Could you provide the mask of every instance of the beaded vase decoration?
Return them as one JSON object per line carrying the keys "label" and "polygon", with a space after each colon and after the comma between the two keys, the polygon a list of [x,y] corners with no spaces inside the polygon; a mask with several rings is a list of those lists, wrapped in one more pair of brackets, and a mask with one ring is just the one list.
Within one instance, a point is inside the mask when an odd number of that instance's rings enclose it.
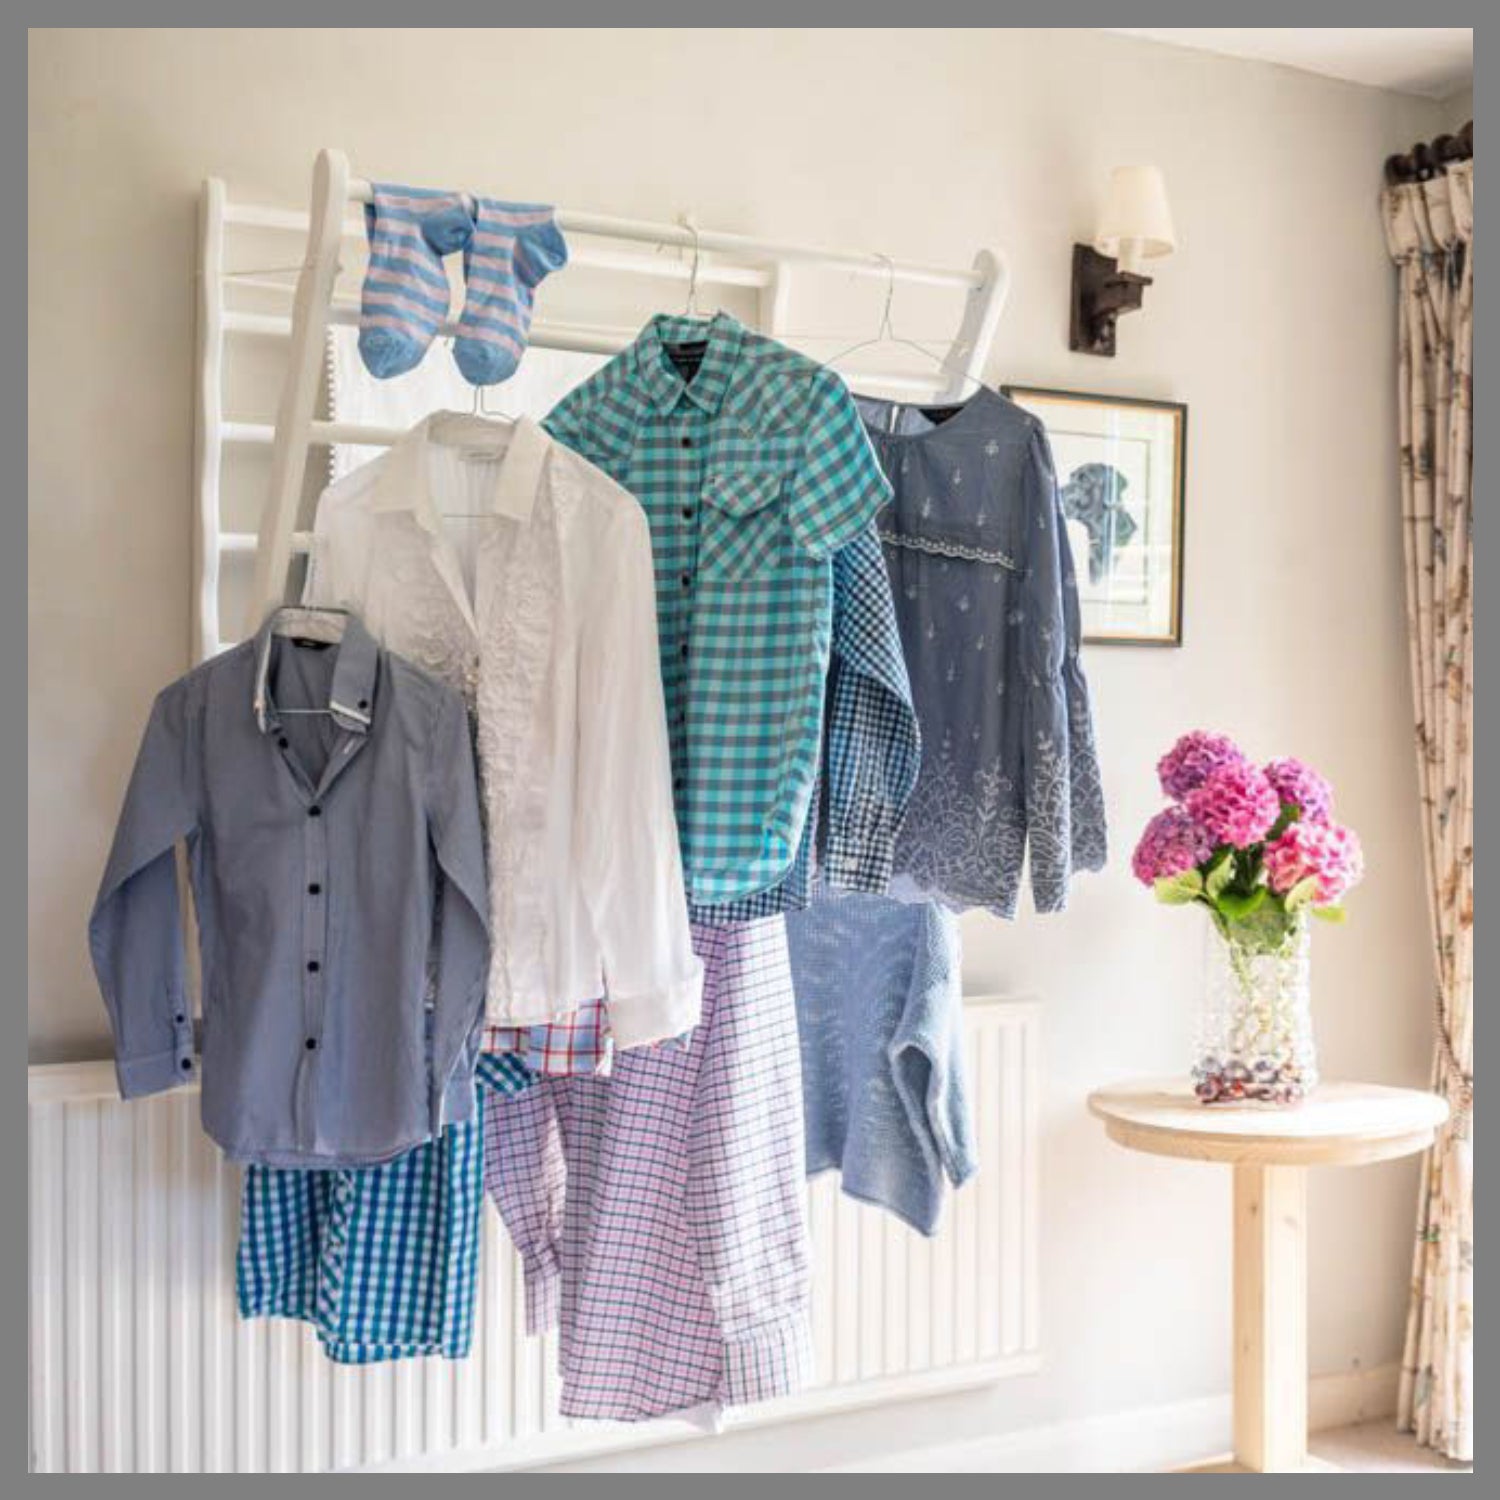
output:
{"label": "beaded vase decoration", "polygon": [[1216,921],[1208,923],[1204,988],[1196,1038],[1196,1056],[1192,1076],[1197,1097],[1206,1104],[1257,1101],[1280,1104],[1295,1103],[1316,1085],[1318,1075],[1310,1003],[1310,925],[1305,914],[1279,930],[1268,931],[1264,925]]}

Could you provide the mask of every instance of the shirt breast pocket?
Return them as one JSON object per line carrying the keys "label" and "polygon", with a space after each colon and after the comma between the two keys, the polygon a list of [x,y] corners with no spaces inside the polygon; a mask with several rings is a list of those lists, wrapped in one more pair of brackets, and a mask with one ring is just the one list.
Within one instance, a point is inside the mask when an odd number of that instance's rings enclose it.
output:
{"label": "shirt breast pocket", "polygon": [[785,470],[757,470],[740,468],[711,472],[704,484],[700,538],[699,571],[704,577],[735,581],[761,577],[780,569],[790,542],[790,526],[783,501],[786,482]]}

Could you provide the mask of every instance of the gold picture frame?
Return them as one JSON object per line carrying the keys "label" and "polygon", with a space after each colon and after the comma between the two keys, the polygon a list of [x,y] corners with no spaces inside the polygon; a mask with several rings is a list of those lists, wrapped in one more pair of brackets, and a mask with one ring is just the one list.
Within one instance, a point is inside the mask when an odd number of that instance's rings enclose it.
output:
{"label": "gold picture frame", "polygon": [[1183,552],[1187,411],[1184,403],[1006,384],[1001,393],[1037,417],[1046,429],[1068,528],[1081,606],[1084,642],[1095,644],[1181,646],[1183,627]]}

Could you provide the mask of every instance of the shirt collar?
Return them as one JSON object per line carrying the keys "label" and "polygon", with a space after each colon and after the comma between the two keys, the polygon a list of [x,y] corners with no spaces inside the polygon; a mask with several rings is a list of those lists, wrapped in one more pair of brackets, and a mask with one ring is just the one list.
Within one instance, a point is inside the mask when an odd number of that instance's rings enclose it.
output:
{"label": "shirt collar", "polygon": [[483,513],[524,522],[530,518],[552,440],[533,419],[523,416],[510,423],[508,437],[504,421],[454,412],[436,412],[419,422],[388,452],[377,473],[369,507],[374,512],[409,512],[434,537],[442,531],[442,509],[432,491],[429,455],[433,445],[484,452],[503,452],[503,459],[494,486],[480,504]]}
{"label": "shirt collar", "polygon": [[272,643],[276,635],[294,635],[338,645],[327,706],[336,722],[351,733],[366,734],[370,728],[379,654],[378,645],[355,614],[340,610],[284,605],[269,613],[256,635],[253,707],[259,732],[266,734],[280,726],[280,716],[270,693],[269,672]]}
{"label": "shirt collar", "polygon": [[[633,345],[638,378],[651,402],[662,414],[669,414],[683,397],[708,415],[717,415],[737,366],[745,333],[743,325],[727,313],[719,312],[707,323],[695,318],[664,314],[653,317]],[[698,372],[690,382],[684,380],[667,351],[667,344],[704,343],[708,344]]]}

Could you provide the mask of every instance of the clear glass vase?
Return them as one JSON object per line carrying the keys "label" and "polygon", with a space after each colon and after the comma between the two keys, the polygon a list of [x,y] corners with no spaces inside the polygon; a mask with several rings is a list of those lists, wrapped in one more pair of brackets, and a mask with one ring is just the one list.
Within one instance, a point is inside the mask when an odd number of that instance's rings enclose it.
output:
{"label": "clear glass vase", "polygon": [[1204,988],[1196,1040],[1196,1060],[1192,1076],[1197,1098],[1205,1104],[1255,1102],[1294,1104],[1315,1086],[1318,1080],[1310,1004],[1310,933],[1305,913],[1270,931],[1262,926],[1211,921],[1208,929]]}

